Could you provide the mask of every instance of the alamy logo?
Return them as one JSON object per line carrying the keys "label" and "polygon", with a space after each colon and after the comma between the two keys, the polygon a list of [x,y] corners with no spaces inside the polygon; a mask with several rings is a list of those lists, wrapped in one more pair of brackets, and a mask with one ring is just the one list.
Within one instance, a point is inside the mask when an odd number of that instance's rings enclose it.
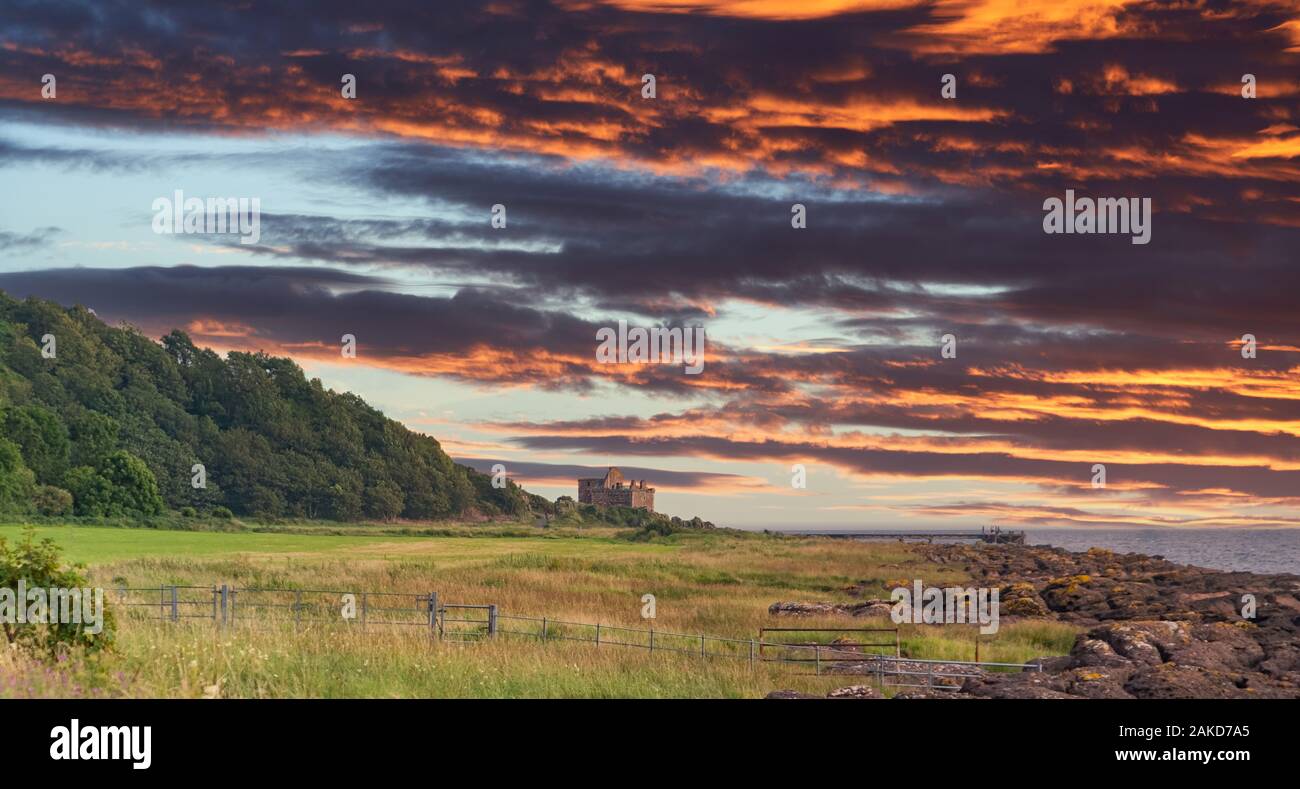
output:
{"label": "alamy logo", "polygon": [[104,606],[102,588],[82,588],[38,587],[28,588],[24,579],[19,579],[16,589],[0,586],[0,622],[7,625],[42,624],[82,625],[85,633],[95,635],[102,631]]}
{"label": "alamy logo", "polygon": [[980,624],[980,633],[986,635],[996,633],[999,628],[1000,590],[996,588],[925,587],[920,579],[914,581],[914,588],[898,587],[891,592],[891,599],[894,603],[891,613],[891,620],[897,624]]}
{"label": "alamy logo", "polygon": [[151,765],[151,726],[81,726],[79,720],[74,717],[68,726],[55,726],[50,733],[52,741],[49,753],[52,760],[128,760],[133,762],[132,768],[138,770],[148,769]]}
{"label": "alamy logo", "polygon": [[1151,198],[1104,198],[1075,197],[1074,189],[1066,189],[1065,198],[1050,197],[1043,202],[1043,231],[1048,234],[1132,234],[1131,243],[1137,245],[1146,245],[1151,239]]}
{"label": "alamy logo", "polygon": [[151,207],[155,213],[152,223],[153,232],[161,234],[239,234],[241,244],[256,244],[260,239],[260,198],[211,198],[204,199],[195,197],[185,198],[182,190],[175,190],[172,200],[162,196],[154,200]]}
{"label": "alamy logo", "polygon": [[597,331],[596,338],[600,344],[595,352],[597,361],[604,364],[623,363],[684,364],[684,373],[693,375],[702,372],[704,365],[705,332],[702,327],[673,328],[655,327],[649,329],[637,327],[629,329],[625,320],[619,320],[617,331],[609,327],[603,327]]}

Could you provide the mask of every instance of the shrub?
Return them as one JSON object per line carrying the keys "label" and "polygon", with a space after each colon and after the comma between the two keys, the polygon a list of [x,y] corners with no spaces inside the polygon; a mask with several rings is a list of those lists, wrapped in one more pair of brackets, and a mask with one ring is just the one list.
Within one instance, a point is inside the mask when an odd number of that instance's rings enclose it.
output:
{"label": "shrub", "polygon": [[[105,607],[99,607],[100,631],[92,634],[87,627],[88,611],[82,610],[81,622],[58,622],[63,617],[41,616],[56,621],[48,624],[33,621],[37,617],[24,617],[27,621],[21,624],[17,620],[17,606],[26,606],[29,613],[34,613],[28,601],[16,598],[19,581],[23,582],[27,591],[56,589],[77,590],[87,586],[80,565],[62,566],[59,550],[51,539],[36,540],[34,528],[24,530],[23,541],[11,547],[5,538],[0,537],[0,628],[9,643],[42,656],[55,657],[73,648],[83,648],[87,651],[97,651],[111,646],[115,631],[113,617]],[[54,605],[47,601],[45,610],[52,614]]]}
{"label": "shrub", "polygon": [[69,513],[73,506],[73,497],[70,492],[59,487],[47,485],[40,485],[35,489],[32,499],[32,503],[38,513],[48,516],[60,516]]}
{"label": "shrub", "polygon": [[227,507],[219,505],[211,509],[211,516],[220,519],[232,519],[234,516],[233,512]]}

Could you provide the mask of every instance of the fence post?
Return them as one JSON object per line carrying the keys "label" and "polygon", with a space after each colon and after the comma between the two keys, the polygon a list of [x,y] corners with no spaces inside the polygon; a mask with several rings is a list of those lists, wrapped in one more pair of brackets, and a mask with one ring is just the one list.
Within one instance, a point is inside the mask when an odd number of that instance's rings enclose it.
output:
{"label": "fence post", "polygon": [[934,682],[933,674],[934,664],[930,662],[927,666],[927,688],[933,687],[933,680]]}
{"label": "fence post", "polygon": [[652,626],[649,631],[649,651],[653,653],[654,647],[654,631]]}
{"label": "fence post", "polygon": [[298,629],[300,625],[301,607],[302,594],[300,590],[295,593],[294,607],[295,623],[295,629]]}
{"label": "fence post", "polygon": [[541,627],[541,639],[546,642],[547,636],[547,618],[543,616]]}
{"label": "fence post", "polygon": [[702,658],[705,657],[706,652],[705,643],[705,636],[701,633],[700,640],[700,654]]}
{"label": "fence post", "polygon": [[755,645],[752,639],[749,642],[749,664],[751,671],[754,665],[755,649]]}
{"label": "fence post", "polygon": [[178,621],[179,617],[178,610],[178,592],[177,588],[174,584],[171,588],[171,621]]}
{"label": "fence post", "polygon": [[820,644],[815,645],[815,673],[820,676],[821,661]]}
{"label": "fence post", "polygon": [[431,636],[433,638],[437,638],[439,633],[438,624],[438,615],[437,592],[430,591],[428,594],[428,620]]}
{"label": "fence post", "polygon": [[223,628],[227,625],[227,618],[228,598],[229,590],[227,585],[223,584],[220,588],[220,621]]}
{"label": "fence post", "polygon": [[494,637],[497,633],[497,604],[490,604],[488,608],[488,633],[489,637]]}
{"label": "fence post", "polygon": [[368,592],[362,592],[361,621],[361,625],[364,633],[367,626],[368,600]]}
{"label": "fence post", "polygon": [[600,644],[600,625],[598,622],[595,626],[595,643],[598,647]]}

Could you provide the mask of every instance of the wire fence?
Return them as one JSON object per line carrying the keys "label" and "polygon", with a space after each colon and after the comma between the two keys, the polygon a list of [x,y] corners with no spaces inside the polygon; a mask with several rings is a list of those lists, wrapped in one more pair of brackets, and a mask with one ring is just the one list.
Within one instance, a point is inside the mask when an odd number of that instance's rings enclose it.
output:
{"label": "wire fence", "polygon": [[431,594],[305,589],[238,588],[230,585],[196,586],[165,585],[157,587],[119,587],[109,590],[112,602],[134,618],[176,622],[188,619],[206,619],[222,626],[237,625],[250,628],[276,628],[291,623],[297,627],[316,625],[354,625],[366,630],[370,627],[430,627],[430,600],[437,598]]}
{"label": "wire fence", "polygon": [[[305,589],[240,588],[225,586],[162,585],[157,587],[120,587],[109,590],[111,601],[133,619],[172,622],[207,619],[219,627],[258,630],[347,626],[367,631],[373,628],[404,628],[427,632],[431,640],[462,644],[505,637],[543,642],[575,642],[745,662],[751,667],[766,663],[801,673],[820,675],[860,675],[882,686],[955,690],[967,679],[980,677],[989,671],[1043,670],[1040,664],[918,659],[903,656],[897,628],[821,628],[763,627],[753,639],[686,633],[502,613],[495,604],[441,603],[436,592],[418,593]],[[771,633],[856,633],[880,641],[852,641],[842,636],[829,643],[773,640]]]}

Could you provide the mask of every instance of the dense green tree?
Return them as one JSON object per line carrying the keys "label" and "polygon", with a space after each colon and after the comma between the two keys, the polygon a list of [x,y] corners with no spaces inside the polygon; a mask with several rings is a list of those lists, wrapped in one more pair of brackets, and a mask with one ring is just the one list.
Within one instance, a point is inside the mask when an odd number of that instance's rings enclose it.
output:
{"label": "dense green tree", "polygon": [[123,450],[116,450],[105,457],[98,468],[83,466],[70,470],[65,478],[65,485],[73,497],[75,514],[94,516],[153,515],[161,513],[164,508],[154,475],[142,460]]}
{"label": "dense green tree", "polygon": [[[519,514],[547,504],[515,487],[492,489],[486,476],[452,462],[435,439],[410,431],[350,393],[338,393],[307,377],[294,361],[258,353],[231,352],[226,358],[194,344],[184,332],[174,330],[155,343],[130,326],[108,327],[83,307],[67,309],[39,300],[15,301],[0,292],[0,434],[19,455],[6,473],[0,456],[0,499],[8,495],[11,506],[32,508],[37,483],[67,489],[78,515],[145,514],[167,507],[212,512],[223,506],[241,514],[269,517],[435,519],[470,513]],[[43,335],[57,338],[57,355],[48,359],[40,353]],[[194,487],[192,467],[199,462],[206,468],[206,487]],[[44,508],[57,507],[57,494],[43,488]]]}
{"label": "dense green tree", "polygon": [[34,473],[38,482],[45,484],[59,481],[67,470],[70,451],[70,444],[67,427],[53,411],[38,404],[20,405],[4,409],[1,427],[6,438],[21,447],[25,463]]}
{"label": "dense green tree", "polygon": [[35,484],[34,475],[24,464],[20,447],[8,439],[0,438],[0,511],[7,512],[25,509]]}
{"label": "dense green tree", "polygon": [[395,520],[401,513],[404,506],[404,496],[400,488],[392,482],[387,480],[382,480],[365,489],[366,514],[371,517],[386,521]]}
{"label": "dense green tree", "polygon": [[78,407],[68,419],[69,431],[72,444],[70,461],[72,465],[98,465],[106,455],[117,446],[119,434],[119,423],[108,415]]}
{"label": "dense green tree", "polygon": [[111,483],[90,466],[78,466],[69,470],[65,476],[64,487],[72,494],[74,501],[74,514],[81,516],[103,516],[111,514],[112,504],[112,496]]}
{"label": "dense green tree", "polygon": [[155,477],[147,465],[139,458],[123,450],[117,450],[107,456],[100,465],[99,472],[111,485],[114,504],[129,514],[139,514],[150,515],[161,513],[164,508]]}

